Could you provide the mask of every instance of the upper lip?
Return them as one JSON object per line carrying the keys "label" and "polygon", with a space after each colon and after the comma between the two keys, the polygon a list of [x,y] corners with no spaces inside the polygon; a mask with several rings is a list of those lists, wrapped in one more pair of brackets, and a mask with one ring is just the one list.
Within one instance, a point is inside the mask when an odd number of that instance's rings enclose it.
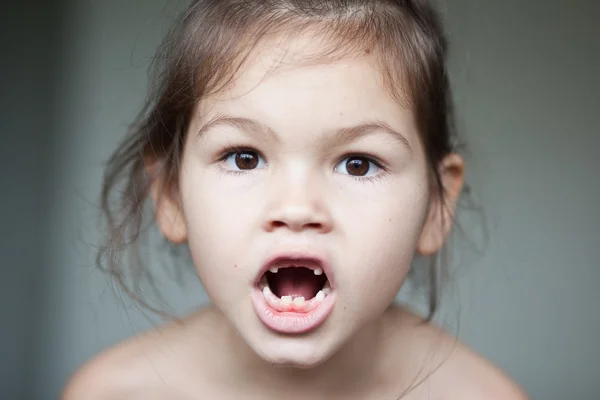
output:
{"label": "upper lip", "polygon": [[[257,285],[265,273],[272,267],[278,264],[285,263],[294,264],[299,266],[303,266],[303,263],[316,265],[323,270],[332,288],[334,287],[333,275],[330,264],[326,260],[324,257],[316,254],[304,251],[285,251],[281,252],[278,252],[269,257],[265,263],[261,267],[255,280],[255,285]],[[306,265],[307,267],[312,269],[310,265]]]}

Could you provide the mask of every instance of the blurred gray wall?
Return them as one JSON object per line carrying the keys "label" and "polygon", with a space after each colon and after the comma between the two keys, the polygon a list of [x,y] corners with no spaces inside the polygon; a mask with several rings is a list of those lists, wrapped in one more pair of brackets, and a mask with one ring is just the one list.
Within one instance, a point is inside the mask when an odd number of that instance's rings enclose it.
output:
{"label": "blurred gray wall", "polygon": [[[450,319],[459,312],[459,337],[509,372],[536,399],[598,399],[600,387],[597,365],[600,358],[600,261],[600,218],[596,207],[600,193],[600,163],[596,157],[600,144],[599,102],[600,40],[600,7],[595,1],[510,0],[500,1],[440,0],[453,48],[451,64],[460,128],[469,145],[469,179],[488,218],[490,239],[482,256],[458,269],[442,314]],[[94,244],[99,238],[96,205],[104,162],[141,106],[146,85],[146,66],[181,1],[165,0],[107,1],[72,0],[64,10],[54,1],[35,9],[12,1],[2,32],[3,57],[17,59],[18,70],[2,72],[3,85],[2,108],[2,171],[3,249],[2,265],[1,398],[56,399],[68,376],[87,359],[103,349],[151,325],[126,300],[113,293],[112,287],[94,267]],[[167,280],[163,285],[172,304],[180,310],[207,301],[198,284],[190,280],[181,289]],[[39,21],[27,24],[27,36],[14,14]]]}
{"label": "blurred gray wall", "polygon": [[32,382],[36,343],[39,337],[39,304],[45,300],[40,294],[44,283],[41,276],[51,266],[46,258],[46,239],[54,233],[50,230],[49,194],[54,184],[53,159],[57,154],[51,150],[57,124],[55,103],[57,88],[61,83],[57,80],[61,55],[62,5],[60,1],[35,4],[23,2],[12,2],[1,7],[0,16],[0,91],[0,214],[1,218],[0,247],[0,399],[25,399],[27,385]]}

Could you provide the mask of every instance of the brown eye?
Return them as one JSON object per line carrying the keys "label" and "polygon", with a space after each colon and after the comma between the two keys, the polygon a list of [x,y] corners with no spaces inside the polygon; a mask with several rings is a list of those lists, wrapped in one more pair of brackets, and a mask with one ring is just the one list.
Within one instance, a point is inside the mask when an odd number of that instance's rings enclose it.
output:
{"label": "brown eye", "polygon": [[371,159],[371,157],[365,156],[360,156],[348,156],[336,165],[335,171],[343,174],[358,177],[365,177],[376,174],[382,169],[379,163]]}
{"label": "brown eye", "polygon": [[228,169],[236,171],[249,171],[266,167],[266,163],[262,156],[258,152],[248,149],[240,149],[231,151],[223,157],[222,161]]}
{"label": "brown eye", "polygon": [[241,152],[235,154],[235,163],[237,167],[241,170],[250,170],[254,169],[258,166],[259,162],[259,156],[254,152]]}
{"label": "brown eye", "polygon": [[352,157],[354,158],[349,158],[346,162],[346,169],[349,175],[356,176],[366,176],[369,171],[370,167],[370,163],[367,159],[356,157]]}

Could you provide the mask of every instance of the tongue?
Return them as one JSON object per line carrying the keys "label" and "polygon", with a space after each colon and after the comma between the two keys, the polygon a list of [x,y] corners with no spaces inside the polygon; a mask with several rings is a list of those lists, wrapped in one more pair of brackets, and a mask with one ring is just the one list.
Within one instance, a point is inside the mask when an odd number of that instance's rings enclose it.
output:
{"label": "tongue", "polygon": [[275,293],[280,297],[287,296],[291,296],[292,298],[303,297],[308,300],[314,297],[320,288],[319,284],[319,280],[309,268],[286,268],[284,269],[280,269],[276,276],[274,284]]}

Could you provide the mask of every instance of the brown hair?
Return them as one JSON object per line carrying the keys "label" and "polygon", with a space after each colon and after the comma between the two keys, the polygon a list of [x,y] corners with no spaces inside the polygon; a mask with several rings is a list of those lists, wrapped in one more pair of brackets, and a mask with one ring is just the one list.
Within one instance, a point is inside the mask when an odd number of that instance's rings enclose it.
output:
{"label": "brown hair", "polygon": [[[450,88],[445,64],[447,45],[438,17],[427,0],[197,0],[192,3],[160,47],[152,69],[151,90],[144,108],[137,118],[125,140],[108,161],[101,198],[101,205],[108,227],[107,240],[99,250],[97,260],[129,295],[148,308],[157,311],[138,296],[138,282],[146,272],[139,256],[139,238],[144,229],[144,208],[153,182],[158,179],[163,189],[176,190],[180,159],[188,126],[199,100],[226,87],[256,47],[264,40],[307,33],[323,39],[323,50],[314,61],[370,53],[378,61],[386,89],[399,102],[403,102],[413,110],[430,170],[430,188],[433,196],[440,196],[439,207],[444,207],[444,192],[437,167],[444,156],[453,151],[455,139],[452,117]],[[429,319],[437,309],[439,270],[433,261],[429,274]],[[129,247],[133,259],[125,266],[119,262],[119,254]],[[148,175],[146,162],[151,159],[161,167],[152,176]]]}

